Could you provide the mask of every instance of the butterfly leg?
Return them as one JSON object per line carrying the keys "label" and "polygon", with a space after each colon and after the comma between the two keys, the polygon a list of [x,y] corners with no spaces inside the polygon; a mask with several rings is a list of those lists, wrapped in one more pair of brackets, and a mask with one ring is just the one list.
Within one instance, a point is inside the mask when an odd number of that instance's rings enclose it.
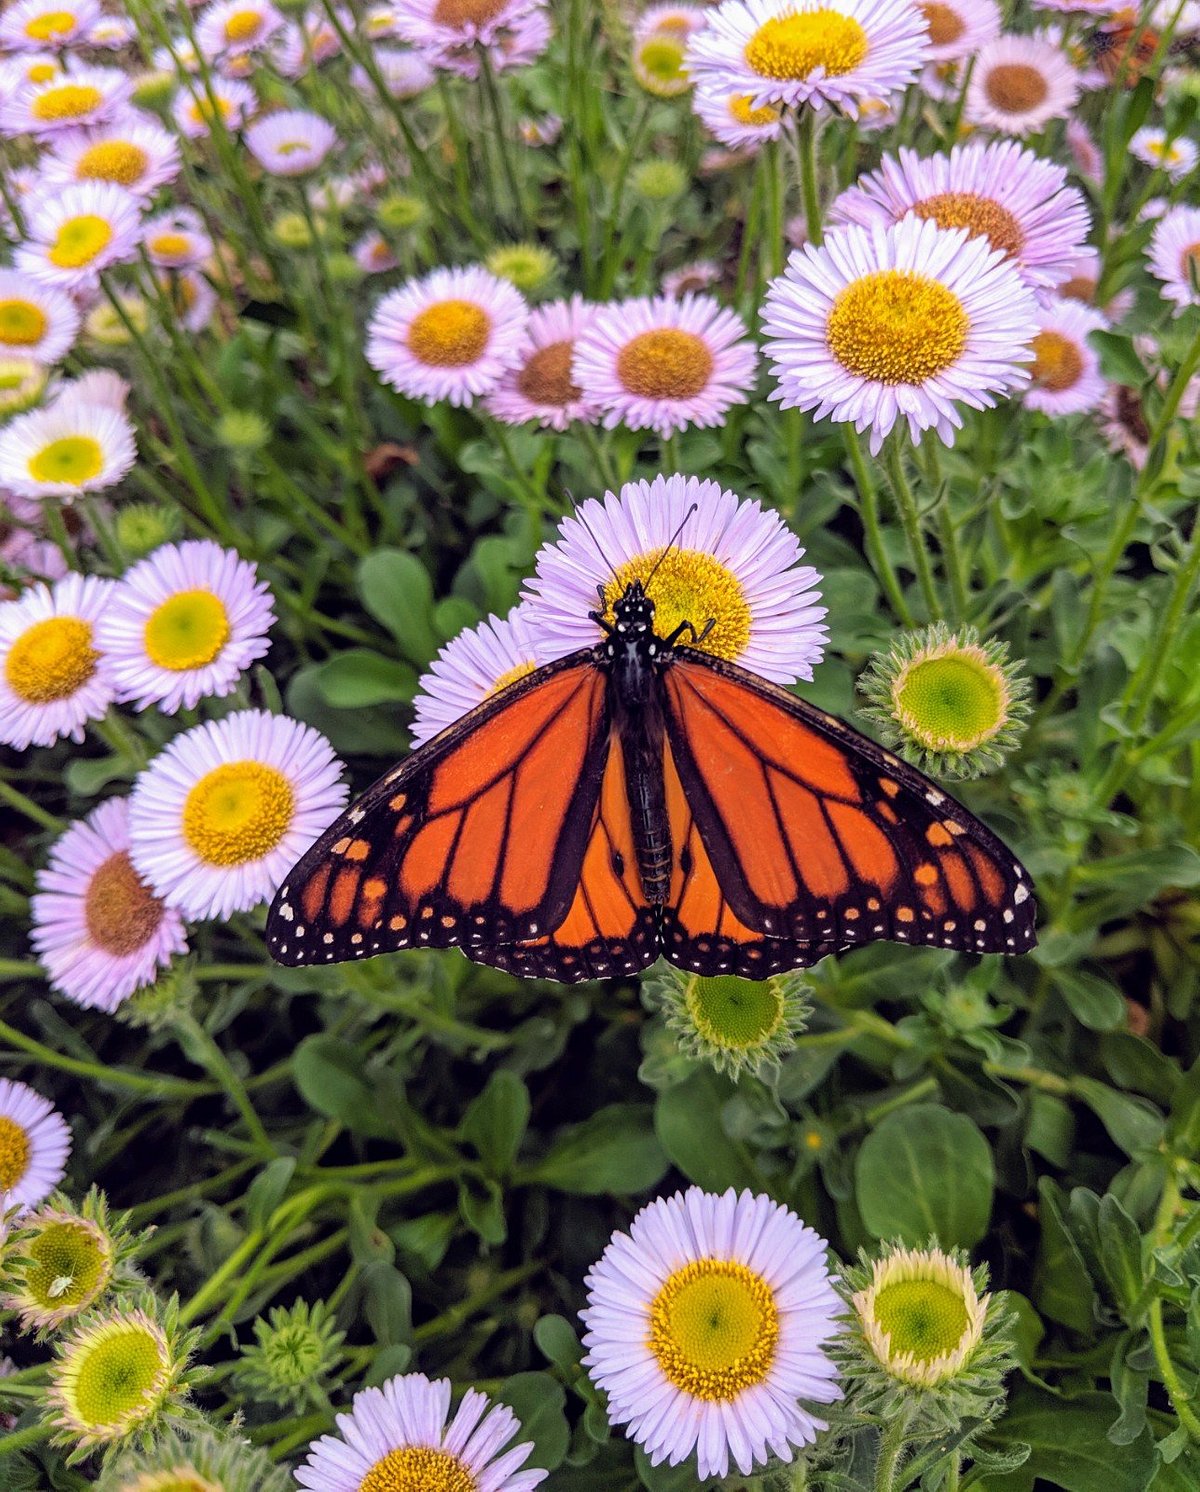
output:
{"label": "butterfly leg", "polygon": [[667,646],[673,646],[682,636],[686,632],[690,632],[692,639],[693,645],[698,646],[703,643],[714,627],[716,622],[716,618],[709,618],[702,630],[698,631],[690,621],[684,621],[680,623],[665,641]]}

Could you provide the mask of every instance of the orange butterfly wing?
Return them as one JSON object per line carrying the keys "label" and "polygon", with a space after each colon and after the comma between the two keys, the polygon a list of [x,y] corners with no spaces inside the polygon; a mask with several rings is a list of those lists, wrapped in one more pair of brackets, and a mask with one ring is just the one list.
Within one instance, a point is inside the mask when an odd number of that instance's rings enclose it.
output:
{"label": "orange butterfly wing", "polygon": [[589,653],[574,655],[535,672],[467,715],[374,784],[304,855],[275,896],[266,930],[271,956],[285,965],[331,962],[405,948],[458,946],[486,957],[495,946],[536,937],[567,919],[577,895],[611,748],[604,679]]}
{"label": "orange butterfly wing", "polygon": [[678,883],[663,929],[669,957],[692,968],[709,959],[702,972],[744,972],[749,964],[788,966],[814,962],[822,953],[882,938],[982,952],[1023,953],[1035,943],[1033,900],[1028,875],[999,839],[955,800],[893,754],[777,686],[722,660],[683,647],[664,675],[667,739],[679,783],[672,812]]}

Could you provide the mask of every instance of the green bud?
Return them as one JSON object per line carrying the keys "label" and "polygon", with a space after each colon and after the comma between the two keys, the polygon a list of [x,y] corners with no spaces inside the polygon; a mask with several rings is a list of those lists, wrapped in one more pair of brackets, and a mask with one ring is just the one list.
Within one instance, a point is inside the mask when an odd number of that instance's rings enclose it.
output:
{"label": "green bud", "polygon": [[487,268],[498,277],[506,280],[523,293],[531,294],[543,288],[553,276],[557,267],[555,258],[548,250],[536,244],[524,243],[498,247],[489,253],[485,262]]}
{"label": "green bud", "polygon": [[687,190],[688,178],[682,167],[675,161],[664,159],[644,162],[633,173],[631,183],[636,194],[648,201],[671,201],[682,195]]}
{"label": "green bud", "polygon": [[250,454],[262,449],[271,439],[271,428],[265,419],[256,412],[248,410],[230,410],[220,417],[215,426],[215,434],[218,441],[225,449],[238,454]]}
{"label": "green bud", "polygon": [[420,226],[428,216],[427,206],[420,198],[406,194],[392,193],[381,199],[376,207],[376,220],[382,228],[394,231],[407,231]]}
{"label": "green bud", "polygon": [[135,561],[175,538],[180,528],[178,514],[173,510],[150,503],[129,505],[118,510],[115,519],[115,535],[119,548],[128,560]]}

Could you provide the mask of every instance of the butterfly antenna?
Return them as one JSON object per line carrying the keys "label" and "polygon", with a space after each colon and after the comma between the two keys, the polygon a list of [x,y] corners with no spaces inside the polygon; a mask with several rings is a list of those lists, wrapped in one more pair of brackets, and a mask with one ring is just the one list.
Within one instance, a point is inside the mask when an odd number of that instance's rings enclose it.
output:
{"label": "butterfly antenna", "polygon": [[650,584],[658,569],[678,540],[690,517],[698,511],[698,504],[693,503],[684,515],[667,545],[647,576],[642,588],[648,593]]}
{"label": "butterfly antenna", "polygon": [[617,572],[611,561],[603,549],[590,525],[584,517],[580,506],[569,489],[564,489],[572,507],[572,515],[581,525],[590,538],[600,557],[615,582],[618,580]]}

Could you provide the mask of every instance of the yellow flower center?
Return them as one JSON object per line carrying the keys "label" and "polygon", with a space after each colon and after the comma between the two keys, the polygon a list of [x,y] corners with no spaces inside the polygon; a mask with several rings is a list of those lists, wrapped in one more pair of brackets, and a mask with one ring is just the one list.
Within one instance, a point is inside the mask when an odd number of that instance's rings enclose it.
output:
{"label": "yellow flower center", "polygon": [[21,1250],[33,1263],[24,1276],[23,1284],[28,1295],[42,1310],[70,1312],[77,1311],[91,1302],[107,1284],[112,1272],[111,1259],[96,1229],[80,1221],[67,1220],[49,1223]]}
{"label": "yellow flower center", "polygon": [[95,1432],[137,1419],[151,1408],[161,1386],[164,1369],[162,1346],[153,1333],[141,1325],[119,1326],[81,1349],[70,1397],[74,1414],[80,1424]]}
{"label": "yellow flower center", "polygon": [[876,1295],[874,1313],[876,1321],[889,1336],[893,1353],[910,1355],[919,1362],[928,1362],[953,1353],[970,1325],[970,1319],[962,1295],[939,1281],[928,1279],[907,1279],[884,1286]]}
{"label": "yellow flower center", "polygon": [[0,1190],[8,1190],[17,1185],[26,1173],[32,1153],[32,1148],[27,1133],[23,1127],[7,1116],[0,1116]]}
{"label": "yellow flower center", "polygon": [[216,108],[207,96],[193,96],[189,106],[189,116],[194,123],[207,125],[211,123],[214,117],[218,117],[224,121],[229,121],[233,114],[233,105],[229,99],[218,95],[215,101]]}
{"label": "yellow flower center", "polygon": [[8,345],[25,347],[34,345],[42,339],[48,327],[48,317],[35,303],[18,299],[0,300],[0,342]]}
{"label": "yellow flower center", "polygon": [[512,684],[534,672],[537,666],[532,660],[518,664],[501,674],[495,681],[487,693],[488,698],[500,692]]}
{"label": "yellow flower center", "polygon": [[223,867],[241,865],[265,856],[279,843],[292,821],[295,801],[292,786],[281,771],[257,761],[245,760],[216,767],[196,782],[188,794],[183,811],[183,837],[199,858],[208,864]]}
{"label": "yellow flower center", "polygon": [[223,1488],[201,1476],[192,1466],[182,1465],[160,1472],[145,1473],[121,1492],[221,1492]]}
{"label": "yellow flower center", "polygon": [[81,486],[98,475],[103,470],[104,460],[102,446],[92,436],[66,436],[50,443],[30,459],[28,469],[30,476],[39,482],[54,483],[65,483],[75,486]]}
{"label": "yellow flower center", "polygon": [[470,25],[481,27],[495,19],[504,10],[507,0],[438,0],[433,12],[433,18],[437,24],[457,29]]}
{"label": "yellow flower center", "polygon": [[105,952],[115,957],[124,957],[142,948],[151,938],[162,920],[163,904],[137,874],[127,851],[122,850],[115,853],[102,863],[92,875],[85,897],[85,920],[90,940]]}
{"label": "yellow flower center", "polygon": [[445,1451],[421,1447],[409,1447],[391,1450],[371,1468],[360,1484],[358,1492],[478,1492],[478,1484],[467,1466],[457,1457]]}
{"label": "yellow flower center", "polygon": [[1025,63],[1005,63],[993,67],[986,76],[984,86],[989,102],[999,111],[1011,114],[1025,113],[1042,105],[1050,92],[1046,77],[1037,68]]}
{"label": "yellow flower center", "polygon": [[628,392],[649,399],[685,399],[697,396],[706,386],[713,370],[713,358],[704,340],[693,333],[675,328],[664,328],[637,334],[621,349],[617,361],[617,375]]}
{"label": "yellow flower center", "polygon": [[100,107],[104,100],[102,91],[93,85],[64,83],[37,96],[32,102],[31,111],[34,118],[44,122],[86,117]]}
{"label": "yellow flower center", "polygon": [[219,597],[209,590],[195,589],[178,593],[159,605],[147,619],[144,634],[144,644],[148,655],[155,664],[168,670],[180,672],[203,667],[216,659],[229,638],[230,628],[226,609]]}
{"label": "yellow flower center", "polygon": [[687,77],[684,66],[686,48],[684,39],[675,31],[663,30],[655,33],[646,39],[638,53],[638,61],[644,72],[657,81],[664,84],[687,83]]}
{"label": "yellow flower center", "polygon": [[1035,358],[1032,374],[1034,382],[1050,392],[1059,392],[1073,387],[1078,381],[1084,369],[1084,360],[1077,343],[1059,332],[1048,330],[1038,333],[1033,339],[1032,346]]}
{"label": "yellow flower center", "polygon": [[571,369],[574,343],[571,339],[564,339],[541,348],[531,355],[519,373],[517,383],[519,391],[532,402],[545,405],[564,406],[580,398],[582,391],[572,380]]}
{"label": "yellow flower center", "polygon": [[947,192],[937,194],[916,203],[912,209],[919,218],[936,221],[944,229],[966,228],[973,237],[985,236],[993,248],[1013,257],[1023,248],[1025,235],[1015,216],[996,201],[971,192]]}
{"label": "yellow flower center", "polygon": [[977,646],[953,644],[950,648],[921,655],[904,666],[892,685],[892,700],[897,719],[909,735],[927,749],[964,752],[972,750],[995,735],[1006,721],[1010,693],[1002,671],[989,661],[985,652]]}
{"label": "yellow flower center", "polygon": [[701,631],[710,618],[715,622],[701,646],[704,651],[733,661],[741,655],[750,640],[752,616],[738,577],[708,552],[674,548],[666,556],[660,548],[623,562],[605,590],[604,618],[612,619],[614,602],[634,579],[645,582],[654,569],[651,597],[655,604],[655,631],[661,636],[668,636],[685,620]]}
{"label": "yellow flower center", "polygon": [[940,282],[908,270],[885,270],[869,273],[841,290],[829,314],[826,332],[829,349],[846,370],[862,378],[887,384],[921,384],[953,364],[966,345],[970,322],[957,296]]}
{"label": "yellow flower center", "polygon": [[49,260],[61,269],[78,269],[92,263],[112,241],[114,235],[111,224],[103,217],[93,214],[84,214],[65,221],[59,228],[54,242],[48,251]]}
{"label": "yellow flower center", "polygon": [[129,188],[136,184],[145,173],[149,164],[148,154],[140,147],[128,141],[111,140],[96,143],[83,152],[76,165],[76,178],[82,180],[103,180]]}
{"label": "yellow flower center", "polygon": [[185,234],[177,232],[164,232],[154,236],[147,244],[150,252],[165,258],[187,257],[192,242]]}
{"label": "yellow flower center", "polygon": [[225,24],[225,34],[227,42],[245,45],[257,37],[263,26],[263,16],[259,12],[249,9],[231,14]]}
{"label": "yellow flower center", "polygon": [[770,105],[752,109],[750,99],[747,95],[733,94],[728,101],[728,112],[735,121],[747,126],[764,127],[780,120],[780,110]]}
{"label": "yellow flower center", "polygon": [[763,1381],[772,1367],[779,1334],[779,1316],[772,1290],[762,1277],[738,1262],[704,1258],[677,1269],[661,1287],[651,1306],[648,1344],[671,1385],[692,1396],[711,1402],[726,1402]]}
{"label": "yellow flower center", "polygon": [[60,69],[57,63],[48,61],[44,61],[31,64],[27,67],[25,76],[28,83],[39,84],[49,81],[59,73]]}
{"label": "yellow flower center", "polygon": [[461,299],[449,299],[430,306],[414,317],[409,329],[407,341],[409,349],[418,360],[429,365],[441,367],[461,367],[476,361],[486,348],[491,329],[491,319],[483,309],[473,302]]}
{"label": "yellow flower center", "polygon": [[761,25],[745,47],[745,61],[760,76],[782,81],[807,79],[818,68],[828,77],[845,75],[860,65],[868,54],[867,34],[858,21],[831,8],[817,9],[769,19]]}
{"label": "yellow flower center", "polygon": [[70,697],[92,677],[100,655],[92,646],[92,627],[79,617],[51,617],[33,625],[18,638],[11,647],[5,666],[6,680],[15,694],[27,703],[44,704]]}
{"label": "yellow flower center", "polygon": [[950,6],[934,0],[927,0],[920,7],[928,24],[930,41],[934,46],[945,46],[956,42],[963,34],[966,28],[960,14]]}
{"label": "yellow flower center", "polygon": [[27,37],[32,40],[41,42],[67,37],[74,31],[76,22],[74,15],[68,11],[50,11],[36,16],[26,23],[24,30]]}

